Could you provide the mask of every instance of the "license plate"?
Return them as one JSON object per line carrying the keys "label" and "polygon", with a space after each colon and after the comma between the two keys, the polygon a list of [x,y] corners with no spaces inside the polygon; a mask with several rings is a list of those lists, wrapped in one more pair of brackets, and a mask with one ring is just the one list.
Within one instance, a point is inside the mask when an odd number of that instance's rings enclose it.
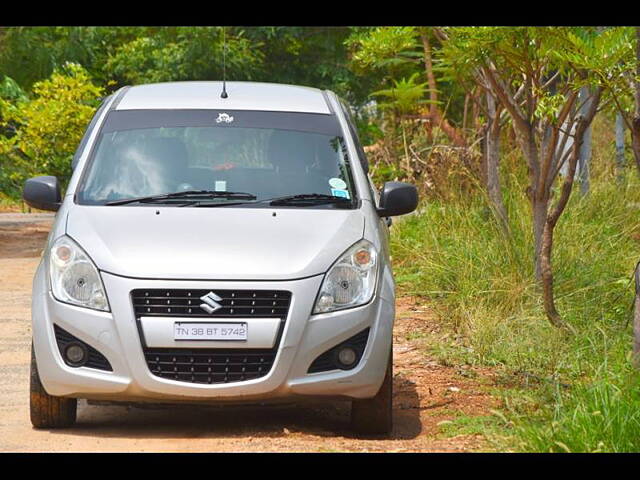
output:
{"label": "license plate", "polygon": [[174,322],[174,340],[219,340],[242,341],[246,341],[248,332],[247,323],[242,323],[238,322],[230,323],[214,322],[216,323],[192,322]]}

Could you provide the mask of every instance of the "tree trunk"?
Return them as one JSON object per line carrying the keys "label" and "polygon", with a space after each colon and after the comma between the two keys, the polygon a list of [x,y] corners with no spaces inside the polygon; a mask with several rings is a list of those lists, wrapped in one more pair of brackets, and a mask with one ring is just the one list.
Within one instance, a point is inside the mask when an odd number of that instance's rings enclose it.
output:
{"label": "tree trunk", "polygon": [[542,277],[542,283],[544,306],[545,312],[551,324],[559,328],[565,328],[566,324],[562,319],[555,306],[553,290],[553,277],[551,261],[554,227],[547,222],[545,222],[541,249],[540,262]]}
{"label": "tree trunk", "polygon": [[485,152],[485,170],[486,186],[491,206],[501,228],[506,235],[510,233],[507,212],[504,203],[501,189],[499,173],[500,151],[500,135],[501,131],[500,118],[500,109],[495,99],[490,93],[486,93],[486,97],[488,112],[488,119],[486,131]]}
{"label": "tree trunk", "polygon": [[616,177],[618,182],[621,183],[624,178],[625,154],[624,136],[625,132],[625,124],[624,119],[621,113],[617,111],[616,118],[615,134],[616,150]]}
{"label": "tree trunk", "polygon": [[565,323],[556,308],[554,299],[552,265],[551,259],[553,244],[553,233],[558,220],[566,207],[572,190],[576,169],[579,159],[585,134],[592,121],[600,101],[602,89],[598,88],[594,93],[590,106],[578,119],[575,127],[574,140],[570,157],[568,171],[563,183],[559,198],[552,211],[547,215],[544,225],[540,262],[545,313],[551,324],[557,327],[571,329],[570,325]]}
{"label": "tree trunk", "polygon": [[632,126],[633,128],[631,132],[632,138],[632,148],[637,167],[640,172],[640,117],[636,117],[633,119]]}
{"label": "tree trunk", "polygon": [[543,269],[541,260],[542,256],[544,231],[548,210],[548,200],[542,199],[538,199],[534,197],[532,200],[533,218],[534,248],[534,259],[535,277],[538,282],[542,282],[543,277],[542,272]]}
{"label": "tree trunk", "polygon": [[638,265],[636,265],[636,271],[634,272],[635,282],[635,294],[633,304],[633,364],[636,368],[640,368],[640,269]]}
{"label": "tree trunk", "polygon": [[430,42],[428,33],[427,33],[426,29],[421,29],[421,37],[425,59],[425,72],[427,79],[429,91],[429,97],[430,101],[429,108],[429,114],[434,117],[436,113],[435,111],[438,107],[437,103],[438,95],[435,77],[433,70],[432,55]]}
{"label": "tree trunk", "polygon": [[640,269],[637,264],[634,274],[635,278],[635,290],[633,316],[633,331],[634,335],[633,350],[633,364],[636,368],[640,368]]}
{"label": "tree trunk", "polygon": [[539,283],[542,279],[542,269],[540,261],[542,249],[544,225],[548,214],[549,198],[549,192],[545,189],[538,191],[538,182],[540,175],[540,153],[535,142],[534,133],[534,129],[530,127],[528,139],[520,139],[519,142],[527,160],[529,171],[529,178],[530,184],[528,188],[528,192],[532,207],[533,224],[534,246],[534,264],[535,278]]}
{"label": "tree trunk", "polygon": [[467,143],[463,133],[454,126],[450,124],[441,111],[437,103],[438,98],[437,93],[437,86],[435,76],[433,70],[433,64],[431,46],[428,31],[423,27],[420,34],[423,45],[424,56],[425,72],[428,84],[430,102],[427,117],[429,120],[426,125],[428,132],[436,126],[442,130],[446,136],[450,139],[454,146],[459,147],[466,148]]}
{"label": "tree trunk", "polygon": [[[579,169],[580,191],[583,196],[589,193],[590,183],[590,168],[592,149],[592,144],[591,125],[589,125],[585,131],[582,145],[580,150],[579,163]],[[589,108],[589,101],[586,100],[590,97],[589,88],[585,86],[581,88],[579,98],[582,103],[581,111],[584,116]]]}
{"label": "tree trunk", "polygon": [[640,171],[640,27],[636,27],[636,78],[634,81],[634,96],[635,110],[634,117],[632,121],[632,129],[631,133],[632,139],[632,147],[636,163]]}

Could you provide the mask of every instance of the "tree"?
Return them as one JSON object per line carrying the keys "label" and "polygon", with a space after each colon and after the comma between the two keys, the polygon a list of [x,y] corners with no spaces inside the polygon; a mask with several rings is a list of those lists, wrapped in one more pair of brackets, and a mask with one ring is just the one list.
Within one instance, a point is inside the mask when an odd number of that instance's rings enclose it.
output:
{"label": "tree", "polygon": [[501,113],[503,108],[491,89],[486,89],[485,95],[486,101],[487,122],[485,128],[485,137],[483,157],[484,176],[485,184],[492,209],[502,229],[505,234],[510,234],[510,230],[508,221],[508,217],[502,194],[499,170],[500,160]]}
{"label": "tree", "polygon": [[632,142],[632,150],[638,171],[640,175],[640,27],[619,27],[613,30],[618,34],[618,43],[612,46],[612,51],[607,53],[608,57],[617,59],[617,64],[609,71],[600,73],[599,80],[610,97],[625,126],[630,130]]}
{"label": "tree", "polygon": [[[112,91],[126,84],[171,80],[218,80],[222,74],[222,27],[0,27],[0,72],[12,78],[26,91],[35,83],[48,77],[66,62],[78,63],[83,66],[95,81]],[[358,76],[349,68],[345,41],[354,30],[349,27],[226,27],[228,78],[232,80],[248,80],[296,84],[332,89],[358,106],[366,101],[369,93],[380,86],[379,75]]]}
{"label": "tree", "polygon": [[80,64],[99,83],[106,84],[109,79],[107,68],[107,59],[121,45],[131,41],[140,35],[150,35],[161,27],[0,27],[2,38],[0,45],[0,71],[12,78],[25,90],[30,90],[34,83],[49,77],[57,69],[61,68],[67,62]]}
{"label": "tree", "polygon": [[619,183],[623,180],[625,161],[625,125],[623,117],[620,112],[616,112],[615,119],[616,117],[615,130],[616,158],[616,176]]}
{"label": "tree", "polygon": [[33,97],[28,99],[24,98],[14,104],[0,98],[0,116],[6,133],[0,136],[0,156],[4,156],[10,160],[13,168],[10,180],[16,190],[20,187],[25,178],[39,174],[57,175],[64,181],[69,178],[71,171],[71,159],[86,127],[94,113],[104,90],[92,82],[86,70],[76,64],[68,64],[56,71],[48,79],[35,83],[33,87]]}
{"label": "tree", "polygon": [[635,78],[633,82],[634,86],[634,96],[635,112],[631,128],[633,148],[634,155],[639,169],[640,169],[640,27],[636,27],[635,30],[636,37],[635,46]]}
{"label": "tree", "polygon": [[416,83],[418,73],[414,73],[410,78],[397,81],[394,80],[394,86],[389,89],[385,89],[374,92],[370,95],[388,97],[389,101],[380,104],[381,108],[392,110],[399,119],[402,131],[404,152],[405,154],[405,169],[409,170],[409,155],[405,123],[403,116],[410,113],[418,108],[421,103],[425,103],[424,95],[427,83]]}
{"label": "tree", "polygon": [[[491,87],[483,66],[474,64],[464,61],[459,52],[460,45],[456,42],[450,42],[448,34],[442,28],[434,28],[434,33],[440,40],[443,46],[440,53],[439,68],[447,76],[454,79],[462,86],[468,97],[472,99],[484,113],[485,121],[481,136],[484,140],[483,157],[483,172],[482,176],[492,210],[502,230],[506,235],[510,235],[510,231],[507,213],[502,194],[499,170],[500,162],[500,138],[503,121],[502,115],[505,111],[498,96]],[[484,92],[484,102],[478,100],[476,96],[472,94],[474,84]],[[522,93],[521,90],[515,94],[516,97]]]}
{"label": "tree", "polygon": [[381,75],[371,72],[367,76],[358,75],[350,68],[348,56],[349,47],[346,41],[358,27],[248,27],[244,28],[244,36],[251,41],[253,46],[259,46],[263,56],[262,67],[255,78],[260,81],[303,85],[332,90],[352,104],[357,110],[369,100],[369,93],[381,86]]}
{"label": "tree", "polygon": [[[590,171],[592,151],[592,145],[591,124],[586,128],[580,152],[578,162],[578,166],[580,186],[580,191],[583,196],[588,194],[590,186]],[[581,106],[583,115],[587,115],[589,110],[589,98],[590,96],[588,86],[583,86],[580,90],[578,99],[579,99]]]}
{"label": "tree", "polygon": [[[218,80],[222,78],[223,68],[223,27],[165,27],[157,31],[144,32],[132,40],[117,47],[107,61],[106,68],[119,84],[134,84],[186,80]],[[228,27],[226,33],[226,66],[228,78],[235,80],[253,80],[256,74],[262,66],[263,55],[261,49],[244,36],[244,30]]]}
{"label": "tree", "polygon": [[[456,27],[445,29],[459,63],[481,71],[489,86],[509,114],[516,134],[518,144],[527,163],[530,182],[528,192],[531,203],[533,222],[535,276],[542,288],[545,312],[550,322],[557,327],[568,327],[556,309],[553,291],[552,255],[554,230],[568,203],[585,133],[599,108],[605,83],[603,79],[613,75],[624,53],[621,42],[625,34],[618,29],[599,30],[594,28],[472,27]],[[580,88],[589,86],[590,95],[582,101],[578,100]],[[568,166],[566,176],[561,177],[560,172],[565,162]],[[571,150],[563,148],[570,137],[573,141]],[[554,192],[557,183],[560,191]]]}

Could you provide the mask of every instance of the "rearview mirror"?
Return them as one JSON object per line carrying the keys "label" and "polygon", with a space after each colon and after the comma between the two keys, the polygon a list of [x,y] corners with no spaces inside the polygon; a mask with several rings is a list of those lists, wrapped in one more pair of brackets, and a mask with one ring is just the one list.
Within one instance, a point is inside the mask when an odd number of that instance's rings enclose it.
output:
{"label": "rearview mirror", "polygon": [[410,184],[401,182],[386,182],[383,187],[380,197],[380,205],[376,212],[382,217],[386,217],[400,215],[409,213],[415,210],[418,204],[418,193],[416,187]]}
{"label": "rearview mirror", "polygon": [[55,176],[40,176],[26,180],[23,190],[23,198],[28,205],[35,208],[43,210],[57,211],[61,204],[61,195],[59,183]]}

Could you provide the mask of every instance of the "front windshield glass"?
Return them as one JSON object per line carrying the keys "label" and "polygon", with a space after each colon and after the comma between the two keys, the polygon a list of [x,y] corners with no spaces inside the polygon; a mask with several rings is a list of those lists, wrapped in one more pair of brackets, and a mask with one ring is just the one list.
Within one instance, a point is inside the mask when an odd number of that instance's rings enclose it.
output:
{"label": "front windshield glass", "polygon": [[[141,125],[126,125],[124,129],[111,128],[102,133],[77,194],[77,203],[99,205],[120,200],[185,191],[243,192],[255,195],[256,201],[302,194],[317,194],[354,199],[353,182],[342,138],[328,131],[308,131],[285,128],[266,128],[261,125],[228,127],[211,122],[207,125],[137,127]],[[216,197],[214,202],[238,202],[235,198]]]}

